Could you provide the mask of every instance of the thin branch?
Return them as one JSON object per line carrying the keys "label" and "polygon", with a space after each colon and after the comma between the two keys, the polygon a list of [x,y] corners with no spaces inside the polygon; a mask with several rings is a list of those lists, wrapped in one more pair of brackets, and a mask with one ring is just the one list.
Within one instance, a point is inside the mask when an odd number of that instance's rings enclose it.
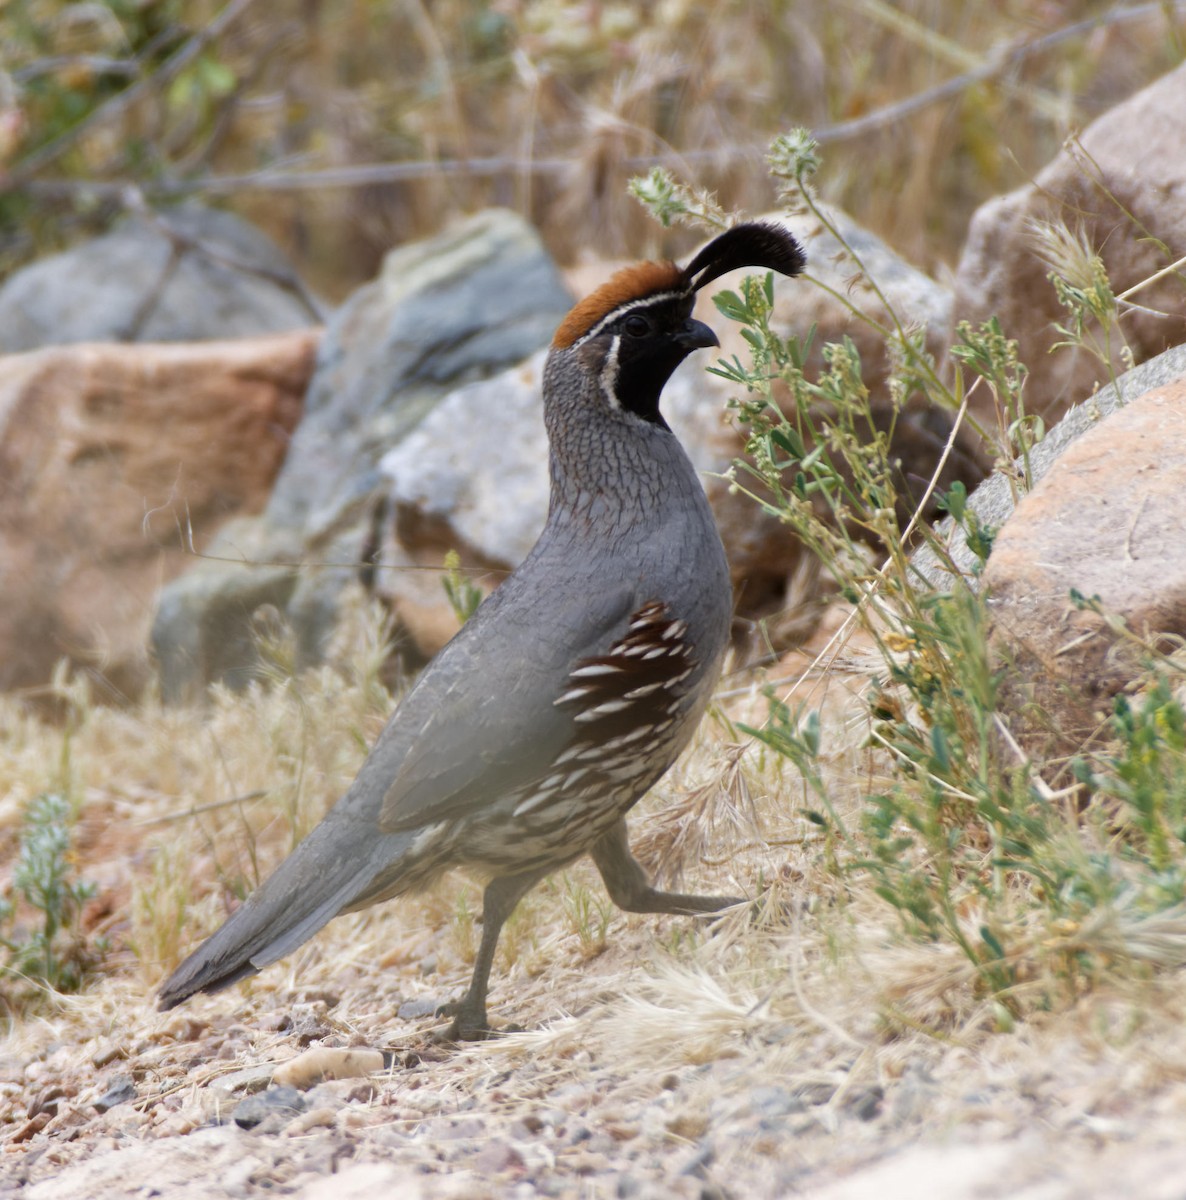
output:
{"label": "thin branch", "polygon": [[[1180,273],[1186,266],[1186,255],[1137,283],[1116,297],[1117,302],[1125,302],[1133,295],[1170,274]],[[1159,316],[1166,316],[1169,314],[1155,313]],[[1142,307],[1134,304],[1130,307]]]}
{"label": "thin branch", "polygon": [[212,262],[238,272],[263,279],[293,294],[317,322],[324,323],[328,316],[324,307],[295,271],[287,267],[276,268],[243,259],[183,231],[148,205],[140,189],[130,186],[120,198],[127,209],[153,225],[171,243],[172,255],[157,285],[136,314],[137,319],[126,340],[132,340],[158,300],[169,279],[185,253],[190,252],[201,254]]}
{"label": "thin branch", "polygon": [[142,65],[137,59],[115,59],[97,55],[60,55],[36,60],[11,71],[12,80],[19,85],[40,77],[66,70],[83,69],[102,75],[121,75],[132,78],[140,72]]}
{"label": "thin branch", "polygon": [[841,141],[878,131],[922,109],[961,93],[1033,55],[1038,54],[1054,46],[1100,29],[1153,16],[1186,11],[1186,0],[1173,0],[1167,3],[1156,1],[1118,9],[1065,26],[1050,33],[993,53],[979,66],[933,87],[860,117],[824,128],[814,134],[818,143]]}
{"label": "thin branch", "polygon": [[89,132],[122,115],[129,107],[179,74],[248,9],[253,0],[230,0],[208,26],[196,33],[154,71],[105,102],[80,121],[32,152],[17,164],[10,177],[9,186],[20,187],[47,165],[55,161]]}
{"label": "thin branch", "polygon": [[[155,197],[173,197],[191,194],[222,195],[251,191],[277,192],[367,187],[445,175],[470,175],[476,178],[511,174],[541,176],[566,174],[575,164],[570,158],[548,157],[525,161],[519,156],[498,155],[485,157],[368,164],[305,170],[264,170],[246,173],[157,180],[143,185],[146,194]],[[1186,0],[1138,4],[1101,14],[993,53],[978,66],[944,82],[855,119],[821,127],[812,134],[820,144],[838,143],[873,134],[900,122],[919,111],[949,99],[1058,44],[1102,28],[1186,11]],[[25,158],[9,178],[9,185],[46,198],[70,198],[80,193],[99,198],[117,198],[128,183],[30,179],[35,172],[56,158],[87,130],[114,117],[146,92],[177,73],[250,4],[252,0],[232,0],[217,18],[151,75],[115,97],[70,130]],[[623,170],[640,171],[654,166],[696,162],[725,168],[747,158],[763,157],[769,140],[760,142],[673,154],[636,155],[622,160]]]}
{"label": "thin branch", "polygon": [[144,828],[166,824],[171,824],[182,820],[191,819],[199,815],[233,806],[252,802],[265,797],[269,794],[267,790],[259,789],[250,792],[220,800],[190,807],[182,811],[169,813],[162,816],[151,817],[132,822],[135,827]]}

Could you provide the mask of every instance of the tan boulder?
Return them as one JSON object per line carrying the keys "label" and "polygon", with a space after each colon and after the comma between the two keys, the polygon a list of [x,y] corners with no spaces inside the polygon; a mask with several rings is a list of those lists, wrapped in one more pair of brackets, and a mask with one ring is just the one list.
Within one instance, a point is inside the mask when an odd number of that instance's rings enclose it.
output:
{"label": "tan boulder", "polygon": [[[1186,542],[1183,538],[1182,493],[1186,477],[1186,375],[1137,398],[1085,432],[1067,448],[1001,529],[984,573],[996,641],[1008,661],[1006,679],[1007,702],[1028,738],[1041,737],[1047,750],[1071,754],[1108,718],[1112,697],[1140,674],[1142,652],[1139,643],[1109,627],[1109,618],[1119,617],[1135,639],[1155,642],[1163,635],[1186,636]],[[1098,596],[1104,616],[1075,604],[1072,590],[1089,599]],[[1032,715],[1031,700],[1050,721]]]}
{"label": "tan boulder", "polygon": [[[1122,306],[1121,335],[1108,339],[1110,366],[1085,349],[1056,345],[1064,339],[1054,326],[1067,321],[1034,234],[1035,223],[1062,223],[1101,256],[1114,292],[1118,295],[1186,255],[1186,65],[1182,65],[1100,117],[1048,164],[1028,186],[986,202],[973,217],[956,279],[955,319],[978,323],[996,315],[1006,335],[1019,341],[1021,361],[1030,369],[1026,389],[1027,411],[1041,415],[1049,426],[1098,384],[1127,369],[1122,353],[1126,344],[1136,364],[1186,341],[1186,283],[1179,269],[1133,296],[1140,308]],[[996,421],[984,389],[972,407],[982,423]],[[1087,336],[1106,342],[1094,324]]]}
{"label": "tan boulder", "polygon": [[297,422],[321,333],[315,329],[249,339],[187,344],[68,346],[0,357],[0,689],[35,687],[47,681],[62,657],[91,673],[105,699],[133,696],[149,680],[148,633],[158,589],[194,561],[188,542],[199,552],[229,518],[263,508]]}

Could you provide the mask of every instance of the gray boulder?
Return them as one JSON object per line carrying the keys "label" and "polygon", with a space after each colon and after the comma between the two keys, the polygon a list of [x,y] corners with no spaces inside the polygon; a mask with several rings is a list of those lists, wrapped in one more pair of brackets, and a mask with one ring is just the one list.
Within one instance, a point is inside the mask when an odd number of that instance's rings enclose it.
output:
{"label": "gray boulder", "polygon": [[[543,354],[486,381],[456,390],[381,460],[389,480],[389,512],[382,521],[377,588],[422,657],[432,656],[457,630],[457,618],[442,588],[440,570],[446,553],[454,549],[485,591],[523,560],[543,525],[548,505],[547,452],[540,400]],[[860,291],[855,301],[887,320],[883,296],[905,322],[924,328],[931,353],[940,351],[950,316],[951,295],[838,209],[827,214],[880,289],[852,282],[859,266],[836,238],[813,217],[767,217],[785,222],[805,244],[810,271],[824,286],[778,277],[775,302],[777,328],[804,335],[814,324],[819,332],[806,369],[816,375],[822,367],[821,343],[851,337],[860,349],[864,379],[874,408],[894,430],[892,448],[902,467],[903,488],[921,489],[936,468],[950,429],[951,417],[912,398],[899,413],[886,385],[891,361],[883,340],[837,297]],[[736,389],[705,370],[717,355],[704,354],[683,363],[664,392],[662,410],[702,475],[728,554],[736,596],[739,633],[751,622],[753,649],[794,644],[810,634],[817,623],[827,586],[793,531],[720,476],[744,450],[744,440],[732,426],[725,405]],[[721,357],[749,356],[739,330],[721,317],[706,294],[696,310],[722,337]],[[960,477],[970,488],[982,477],[984,467],[961,441],[941,474],[940,491]],[[726,276],[708,291],[738,287],[746,270]]]}
{"label": "gray boulder", "polygon": [[203,561],[163,590],[151,638],[161,669],[162,696],[171,702],[199,696],[212,680],[239,681],[251,674],[251,615],[261,602],[276,606],[292,626],[300,666],[320,661],[333,626],[343,588],[360,574],[373,554],[372,531],[385,491],[378,459],[415,429],[449,391],[518,364],[545,343],[573,300],[532,228],[513,213],[494,209],[465,221],[437,237],[390,252],[378,278],[355,293],[329,321],[301,421],[265,512],[255,522],[237,522],[209,551],[241,562]]}
{"label": "gray boulder", "polygon": [[185,342],[283,332],[321,323],[315,302],[304,300],[289,260],[263,233],[231,213],[194,204],[163,212],[159,217],[130,217],[106,234],[17,271],[0,288],[0,352],[20,352],[57,344],[88,342]]}
{"label": "gray boulder", "polygon": [[[548,507],[548,448],[540,400],[545,353],[541,351],[526,362],[487,380],[457,389],[444,399],[413,433],[385,455],[379,466],[388,478],[389,516],[385,519],[379,557],[386,566],[377,573],[376,587],[423,658],[435,654],[458,629],[457,619],[442,587],[440,569],[447,552],[454,549],[467,567],[486,571],[473,577],[486,590],[522,561],[543,529]],[[663,393],[663,413],[695,465],[706,474],[726,470],[734,451],[733,435],[724,422],[724,389],[704,371],[705,362],[698,358],[681,364]]]}

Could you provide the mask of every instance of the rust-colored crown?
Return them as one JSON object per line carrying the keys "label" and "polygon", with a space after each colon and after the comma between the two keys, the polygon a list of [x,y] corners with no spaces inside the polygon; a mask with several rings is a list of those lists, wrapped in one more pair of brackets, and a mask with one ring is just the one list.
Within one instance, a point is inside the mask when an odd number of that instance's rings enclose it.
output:
{"label": "rust-colored crown", "polygon": [[672,262],[645,261],[622,269],[577,304],[569,313],[556,331],[552,344],[555,348],[564,349],[572,345],[606,315],[625,302],[663,291],[686,288],[682,270]]}
{"label": "rust-colored crown", "polygon": [[749,222],[732,227],[704,246],[685,269],[672,262],[647,261],[620,270],[572,309],[556,331],[552,344],[555,349],[567,349],[615,309],[628,302],[665,292],[690,294],[733,269],[752,266],[768,268],[790,276],[799,274],[806,262],[802,248],[793,236],[779,225],[769,222]]}

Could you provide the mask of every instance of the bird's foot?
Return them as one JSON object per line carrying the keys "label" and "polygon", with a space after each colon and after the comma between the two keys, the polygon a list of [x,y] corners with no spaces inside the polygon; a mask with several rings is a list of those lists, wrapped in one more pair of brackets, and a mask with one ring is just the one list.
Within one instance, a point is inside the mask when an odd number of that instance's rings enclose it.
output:
{"label": "bird's foot", "polygon": [[467,1005],[466,998],[444,1004],[436,1010],[437,1017],[453,1017],[451,1024],[434,1032],[432,1040],[443,1043],[487,1040],[498,1036],[502,1033],[520,1031],[521,1027],[510,1026],[503,1030],[496,1029],[489,1024],[484,1007]]}

